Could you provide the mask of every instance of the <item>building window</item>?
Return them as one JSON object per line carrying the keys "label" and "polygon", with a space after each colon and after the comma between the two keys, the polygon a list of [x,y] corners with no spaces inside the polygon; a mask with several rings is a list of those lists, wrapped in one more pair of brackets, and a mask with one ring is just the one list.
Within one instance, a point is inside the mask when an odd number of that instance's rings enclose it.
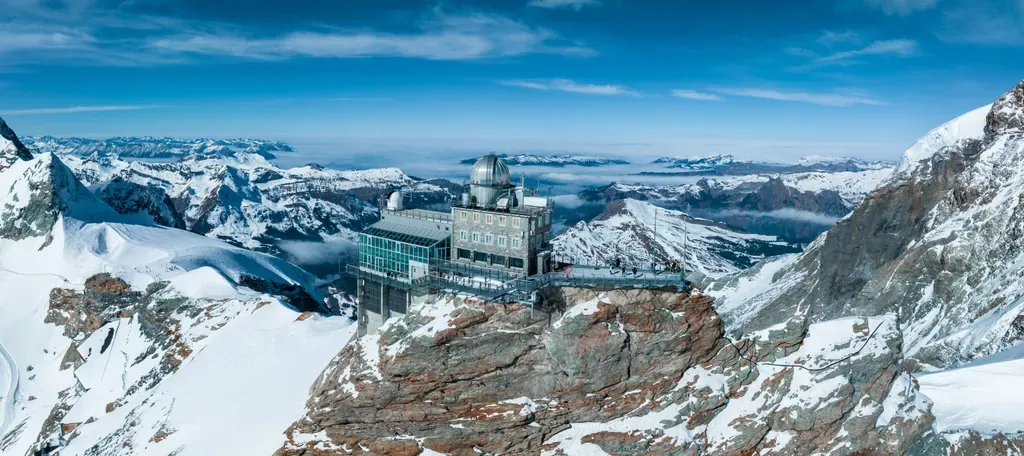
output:
{"label": "building window", "polygon": [[463,241],[467,241],[468,239],[468,235],[467,231],[461,231],[460,235],[460,239]]}
{"label": "building window", "polygon": [[498,224],[501,226],[506,226],[506,217],[504,216],[499,216],[498,219]]}
{"label": "building window", "polygon": [[520,248],[520,239],[516,238],[513,238],[511,241],[512,248],[514,248],[516,249]]}
{"label": "building window", "polygon": [[479,222],[480,220],[480,214],[478,213],[474,213],[473,216],[473,222]]}
{"label": "building window", "polygon": [[471,256],[471,251],[464,249],[457,249],[457,254],[458,258],[463,259],[471,259],[472,255]]}
{"label": "building window", "polygon": [[493,244],[493,235],[491,234],[486,234],[485,239],[485,243],[491,245],[489,244]]}
{"label": "building window", "polygon": [[506,245],[506,237],[504,236],[498,236],[497,241],[497,245],[501,247],[505,247]]}
{"label": "building window", "polygon": [[467,221],[467,212],[465,211],[460,211],[460,216],[462,221]]}
{"label": "building window", "polygon": [[512,220],[512,226],[516,228],[518,228],[521,226],[520,223],[520,219],[517,217],[513,217]]}
{"label": "building window", "polygon": [[501,255],[499,255],[491,254],[490,256],[492,264],[497,265],[505,266],[506,264],[506,257]]}
{"label": "building window", "polygon": [[488,214],[485,218],[487,224],[493,224],[493,216]]}
{"label": "building window", "polygon": [[475,232],[472,234],[472,238],[473,242],[480,242],[480,233]]}
{"label": "building window", "polygon": [[483,252],[474,252],[474,257],[475,261],[483,262],[487,262],[488,258],[488,254],[487,254]]}
{"label": "building window", "polygon": [[509,260],[509,264],[511,267],[518,268],[522,269],[524,266],[524,262],[522,258],[518,258],[510,257]]}

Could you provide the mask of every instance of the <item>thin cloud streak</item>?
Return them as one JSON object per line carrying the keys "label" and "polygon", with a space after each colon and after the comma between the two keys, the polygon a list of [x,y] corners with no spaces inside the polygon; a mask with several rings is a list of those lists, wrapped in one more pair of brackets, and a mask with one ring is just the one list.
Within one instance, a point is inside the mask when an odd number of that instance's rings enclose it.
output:
{"label": "thin cloud streak", "polygon": [[639,96],[640,93],[632,90],[620,85],[609,85],[581,84],[569,79],[549,79],[545,80],[514,80],[498,81],[501,85],[547,91],[556,91],[592,95],[596,95],[619,96],[623,95],[632,96]]}
{"label": "thin cloud streak", "polygon": [[724,99],[717,94],[700,92],[686,89],[677,89],[672,91],[672,95],[678,98],[701,101],[721,101]]}
{"label": "thin cloud streak", "polygon": [[129,111],[150,109],[154,109],[164,107],[159,105],[108,105],[106,106],[79,106],[52,108],[39,108],[15,110],[11,110],[3,112],[4,115],[38,115],[67,114],[93,112],[124,111]]}
{"label": "thin cloud streak", "polygon": [[312,31],[298,31],[274,37],[251,37],[228,33],[211,33],[187,34],[151,40],[149,45],[154,51],[232,57],[259,60],[282,60],[298,57],[327,58],[403,57],[431,60],[472,60],[536,54],[551,54],[586,57],[597,54],[594,50],[575,42],[568,42],[552,31],[544,28],[531,26],[504,16],[480,13],[465,15],[448,15],[436,9],[431,19],[420,25],[420,32],[403,34],[372,31],[347,32],[343,31],[322,32]]}
{"label": "thin cloud streak", "polygon": [[866,95],[831,93],[793,92],[785,92],[772,89],[752,88],[717,88],[712,90],[718,93],[728,95],[775,100],[780,101],[790,101],[810,103],[824,106],[845,107],[856,105],[870,105],[877,106],[886,104],[882,101]]}
{"label": "thin cloud streak", "polygon": [[578,11],[585,6],[595,6],[600,4],[600,2],[596,0],[531,0],[527,5],[532,7],[536,7],[549,9],[570,8]]}
{"label": "thin cloud streak", "polygon": [[863,0],[868,7],[881,10],[886,15],[894,15],[905,16],[910,15],[918,11],[924,11],[935,7],[939,0]]}

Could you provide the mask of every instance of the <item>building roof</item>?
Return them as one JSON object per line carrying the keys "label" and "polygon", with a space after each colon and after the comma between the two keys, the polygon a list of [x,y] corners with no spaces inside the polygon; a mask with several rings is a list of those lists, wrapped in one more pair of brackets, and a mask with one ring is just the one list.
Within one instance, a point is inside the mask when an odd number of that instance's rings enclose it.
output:
{"label": "building roof", "polygon": [[404,221],[394,221],[390,219],[378,221],[362,232],[364,234],[419,246],[428,247],[433,246],[442,241],[450,237],[451,233],[416,223],[411,223]]}
{"label": "building roof", "polygon": [[510,185],[510,172],[508,167],[494,154],[489,154],[477,160],[472,169],[470,175],[470,183],[476,185],[498,187],[505,187]]}

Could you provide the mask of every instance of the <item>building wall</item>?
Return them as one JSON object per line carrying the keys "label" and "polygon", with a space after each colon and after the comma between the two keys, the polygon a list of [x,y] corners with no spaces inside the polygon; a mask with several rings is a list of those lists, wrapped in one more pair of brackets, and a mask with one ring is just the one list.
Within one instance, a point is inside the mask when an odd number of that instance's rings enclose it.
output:
{"label": "building wall", "polygon": [[[543,211],[530,215],[491,211],[478,208],[467,208],[455,207],[452,211],[453,221],[452,260],[467,261],[459,257],[459,249],[502,256],[508,258],[518,258],[523,260],[523,273],[536,268],[536,256],[538,251],[546,249],[550,242],[550,215],[545,217]],[[505,246],[499,244],[499,236],[505,237]],[[520,243],[518,247],[513,247],[513,239],[519,239]],[[514,219],[520,219],[520,227],[515,226]],[[474,233],[479,234],[479,241],[474,241]],[[501,217],[505,217],[505,225],[500,225]],[[470,258],[473,263],[480,264],[475,258]],[[490,242],[487,242],[487,235],[491,236]],[[488,217],[491,217],[491,223],[487,223]],[[467,234],[463,240],[463,232]],[[474,221],[475,215],[479,219]],[[464,220],[462,213],[466,214]]]}

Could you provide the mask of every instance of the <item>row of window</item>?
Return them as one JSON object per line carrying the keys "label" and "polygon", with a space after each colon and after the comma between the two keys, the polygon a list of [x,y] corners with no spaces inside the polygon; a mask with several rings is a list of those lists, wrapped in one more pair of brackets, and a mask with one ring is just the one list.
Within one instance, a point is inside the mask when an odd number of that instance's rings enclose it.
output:
{"label": "row of window", "polygon": [[471,236],[469,232],[463,230],[460,233],[460,240],[465,241],[472,239],[472,242],[483,243],[491,245],[495,244],[500,247],[505,247],[510,244],[512,248],[520,249],[521,243],[521,239],[513,237],[510,241],[506,236],[495,236],[489,233],[483,234],[474,231]]}
{"label": "row of window", "polygon": [[[483,219],[486,224],[494,224],[495,217],[499,226],[506,226],[508,218],[511,218],[512,226],[518,228],[521,226],[521,219],[518,217],[508,217],[501,215],[496,216],[491,214],[483,214]],[[481,221],[481,213],[474,212],[472,215],[473,222],[478,223]],[[459,211],[461,220],[464,221],[468,221],[469,216],[467,211]]]}
{"label": "row of window", "polygon": [[495,265],[523,269],[525,264],[524,260],[521,258],[502,256],[504,255],[489,254],[485,252],[473,251],[465,249],[457,249],[457,256],[459,259],[472,260],[472,261],[486,263],[490,265]]}

